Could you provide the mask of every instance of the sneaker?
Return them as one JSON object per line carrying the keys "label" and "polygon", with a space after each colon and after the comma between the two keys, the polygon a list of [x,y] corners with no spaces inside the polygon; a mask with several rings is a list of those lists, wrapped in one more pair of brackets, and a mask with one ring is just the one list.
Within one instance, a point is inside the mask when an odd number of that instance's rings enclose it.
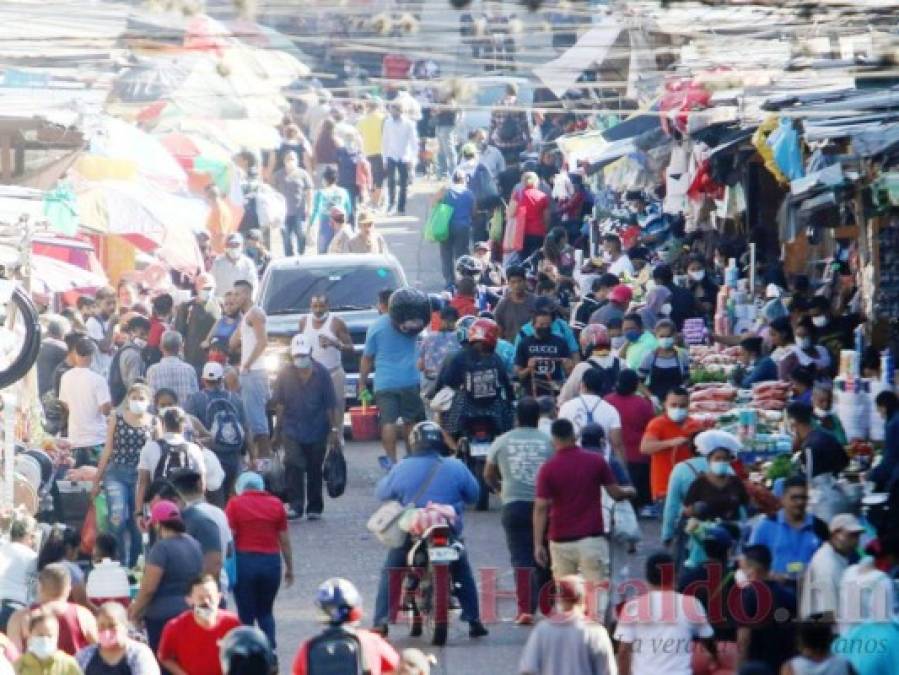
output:
{"label": "sneaker", "polygon": [[489,632],[485,626],[479,621],[470,622],[469,633],[469,638],[478,638],[488,636]]}
{"label": "sneaker", "polygon": [[320,513],[308,513],[306,517],[307,517],[307,520],[312,521],[316,521],[321,520],[322,516]]}
{"label": "sneaker", "polygon": [[516,625],[523,626],[530,626],[534,625],[534,615],[527,613],[519,613],[514,622]]}
{"label": "sneaker", "polygon": [[297,511],[291,506],[287,505],[285,509],[287,520],[298,520],[302,519],[303,515],[302,513]]}
{"label": "sneaker", "polygon": [[393,461],[386,455],[378,456],[378,463],[380,467],[385,473],[390,471],[393,465]]}

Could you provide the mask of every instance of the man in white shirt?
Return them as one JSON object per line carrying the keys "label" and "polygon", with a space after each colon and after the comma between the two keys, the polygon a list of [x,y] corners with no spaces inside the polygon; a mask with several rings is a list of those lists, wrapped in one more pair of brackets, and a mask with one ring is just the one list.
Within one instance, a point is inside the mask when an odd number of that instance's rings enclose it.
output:
{"label": "man in white shirt", "polygon": [[850,563],[849,556],[858,548],[860,535],[865,529],[854,515],[845,513],[833,517],[829,523],[830,537],[814,554],[806,570],[801,588],[800,609],[800,618],[806,618],[814,614],[829,612],[838,618],[840,591],[842,578]]}
{"label": "man in white shirt", "polygon": [[244,280],[251,284],[254,294],[258,284],[258,276],[256,266],[252,259],[245,255],[243,251],[244,241],[242,235],[238,233],[232,233],[227,237],[225,253],[216,257],[211,269],[211,273],[214,277],[216,294],[222,298],[227,291],[232,290],[236,281]]}
{"label": "man in white shirt", "polygon": [[106,379],[108,371],[115,348],[113,340],[116,326],[119,318],[116,314],[116,306],[117,302],[115,290],[109,287],[99,289],[96,293],[95,300],[96,313],[85,320],[85,326],[87,334],[94,342],[96,347],[90,367]]}
{"label": "man in white shirt", "polygon": [[683,595],[674,591],[675,575],[674,560],[668,552],[660,552],[650,556],[646,563],[646,574],[649,591],[624,604],[618,619],[615,638],[619,643],[618,662],[619,675],[663,674],[668,675],[692,675],[691,659],[694,648],[692,642],[697,639],[703,642],[715,662],[717,654],[714,632],[706,617],[705,609],[696,597]]}
{"label": "man in white shirt", "polygon": [[32,579],[36,573],[37,553],[34,548],[34,536],[37,523],[30,515],[15,516],[10,526],[9,541],[0,545],[0,631],[6,632],[9,619],[15,611],[27,605],[30,599],[29,594]]}
{"label": "man in white shirt", "polygon": [[106,441],[107,425],[106,419],[112,407],[108,384],[105,378],[90,368],[97,348],[91,338],[82,338],[75,346],[75,366],[64,374],[60,381],[59,401],[65,406],[68,417],[68,432],[67,437],[77,466],[88,464],[96,465],[101,450]]}
{"label": "man in white shirt", "polygon": [[575,433],[579,436],[584,427],[590,424],[601,425],[612,450],[619,459],[624,460],[624,450],[621,431],[621,421],[620,416],[616,408],[602,399],[599,395],[602,389],[604,382],[602,374],[596,368],[591,368],[583,372],[581,382],[580,395],[564,403],[559,410],[558,417],[570,420],[575,428]]}
{"label": "man in white shirt", "polygon": [[586,592],[582,578],[572,574],[557,581],[555,595],[560,609],[537,625],[525,645],[519,664],[519,674],[526,675],[616,675],[617,669],[613,647],[605,627],[585,616]]}
{"label": "man in white shirt", "polygon": [[611,234],[607,234],[603,239],[603,259],[606,264],[606,271],[617,276],[627,275],[633,277],[635,273],[633,265],[629,257],[622,252],[622,244],[620,239],[617,235]]}
{"label": "man in white shirt", "polygon": [[[386,166],[388,185],[388,205],[391,211],[395,208],[400,215],[405,213],[407,190],[411,170],[415,165],[419,146],[417,131],[414,122],[404,115],[402,104],[395,101],[390,104],[390,116],[385,120],[382,135],[382,155]],[[397,186],[400,192],[397,196]]]}

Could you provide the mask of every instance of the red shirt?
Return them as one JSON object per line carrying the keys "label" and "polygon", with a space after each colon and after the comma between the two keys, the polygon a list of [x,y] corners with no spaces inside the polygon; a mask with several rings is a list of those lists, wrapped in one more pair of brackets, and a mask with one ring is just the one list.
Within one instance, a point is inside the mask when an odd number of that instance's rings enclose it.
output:
{"label": "red shirt", "polygon": [[454,307],[458,312],[460,317],[469,316],[478,316],[478,310],[473,297],[455,295],[450,302],[450,306]]}
{"label": "red shirt", "polygon": [[621,418],[621,430],[623,443],[626,451],[626,462],[631,463],[649,463],[650,457],[640,452],[640,446],[645,429],[655,414],[652,404],[644,397],[636,395],[624,396],[615,393],[605,396],[605,401],[615,407]]}
{"label": "red shirt", "polygon": [[547,232],[544,220],[544,214],[549,207],[549,197],[537,188],[527,188],[517,193],[516,200],[519,208],[524,209],[525,236],[545,236]]}
{"label": "red shirt", "polygon": [[536,498],[550,500],[549,527],[549,540],[556,542],[568,542],[604,534],[601,486],[615,484],[616,481],[609,465],[600,454],[574,446],[559,450],[539,468],[536,481]]}
{"label": "red shirt", "polygon": [[[366,672],[372,675],[379,675],[383,672],[397,671],[400,661],[400,657],[392,646],[379,635],[366,630],[358,630],[357,634],[362,646],[367,668]],[[306,675],[308,666],[308,641],[302,644],[295,658],[292,671],[292,675]]]}
{"label": "red shirt", "polygon": [[147,344],[149,347],[156,348],[160,348],[161,339],[162,335],[168,328],[167,324],[155,316],[150,318],[150,328],[148,333]]}
{"label": "red shirt", "polygon": [[264,491],[246,490],[243,494],[231,498],[226,505],[225,512],[234,535],[235,550],[239,552],[280,553],[279,534],[287,529],[286,513],[281,500]]}
{"label": "red shirt", "polygon": [[[654,499],[663,498],[667,493],[668,481],[674,465],[693,456],[690,442],[671,448],[662,450],[651,455],[650,477],[651,491]],[[702,430],[699,423],[689,417],[680,425],[671,420],[667,414],[662,414],[650,421],[646,428],[644,436],[653,440],[663,441],[683,437],[690,438]]]}
{"label": "red shirt", "polygon": [[382,60],[382,69],[384,77],[390,79],[406,79],[409,75],[413,63],[405,56],[401,54],[386,54]]}
{"label": "red shirt", "polygon": [[219,610],[216,625],[210,630],[198,624],[191,609],[168,621],[163,630],[157,654],[158,659],[175,661],[184,671],[191,674],[222,675],[219,654],[219,641],[234,628],[242,624],[236,614],[223,610]]}

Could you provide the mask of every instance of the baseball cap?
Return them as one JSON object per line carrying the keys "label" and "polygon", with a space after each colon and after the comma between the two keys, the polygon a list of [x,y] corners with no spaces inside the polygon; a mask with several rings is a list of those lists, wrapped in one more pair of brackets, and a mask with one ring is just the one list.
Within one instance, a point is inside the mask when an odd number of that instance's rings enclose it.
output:
{"label": "baseball cap", "polygon": [[773,299],[781,297],[781,291],[780,287],[773,283],[769,283],[766,287],[765,294],[766,299]]}
{"label": "baseball cap", "polygon": [[293,337],[290,346],[290,356],[307,356],[311,354],[313,349],[312,344],[306,336],[302,334],[298,334]]}
{"label": "baseball cap", "polygon": [[203,365],[202,374],[202,380],[217,381],[223,378],[224,372],[223,366],[219,363],[211,361]]}
{"label": "baseball cap", "polygon": [[373,223],[375,220],[374,216],[372,212],[367,210],[361,210],[358,217],[358,223]]}
{"label": "baseball cap", "polygon": [[166,500],[159,500],[152,507],[150,517],[150,524],[156,524],[162,522],[181,518],[181,513],[179,508],[174,502]]}
{"label": "baseball cap", "polygon": [[725,431],[714,429],[701,432],[695,436],[694,443],[697,453],[702,456],[707,456],[716,449],[721,448],[728,450],[733,456],[741,450],[742,445],[739,439],[733,434]]}
{"label": "baseball cap", "polygon": [[860,522],[853,514],[846,513],[836,515],[832,518],[829,524],[830,531],[833,532],[840,530],[851,533],[856,533],[863,532],[865,529]]}
{"label": "baseball cap", "polygon": [[214,277],[210,274],[205,272],[200,274],[196,277],[195,283],[195,287],[200,289],[204,289],[208,288],[210,289],[215,287],[215,282]]}
{"label": "baseball cap", "polygon": [[226,242],[226,246],[239,246],[245,243],[241,234],[236,232],[228,235]]}
{"label": "baseball cap", "polygon": [[631,301],[633,293],[630,287],[625,285],[620,284],[614,287],[610,292],[608,296],[609,300],[625,304],[629,303]]}

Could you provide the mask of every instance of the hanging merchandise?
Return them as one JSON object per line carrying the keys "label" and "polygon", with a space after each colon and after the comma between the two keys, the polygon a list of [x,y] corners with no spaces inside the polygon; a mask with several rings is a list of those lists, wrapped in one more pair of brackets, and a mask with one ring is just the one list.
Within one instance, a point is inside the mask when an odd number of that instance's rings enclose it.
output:
{"label": "hanging merchandise", "polygon": [[804,176],[804,170],[799,135],[791,119],[785,117],[780,120],[778,126],[767,138],[767,144],[771,147],[773,159],[784,176],[789,180],[795,180]]}
{"label": "hanging merchandise", "polygon": [[785,184],[789,182],[782,172],[775,160],[773,151],[768,142],[769,136],[778,128],[778,121],[776,117],[772,116],[760,124],[752,138],[752,143],[763,160],[766,168],[774,177],[780,183]]}

